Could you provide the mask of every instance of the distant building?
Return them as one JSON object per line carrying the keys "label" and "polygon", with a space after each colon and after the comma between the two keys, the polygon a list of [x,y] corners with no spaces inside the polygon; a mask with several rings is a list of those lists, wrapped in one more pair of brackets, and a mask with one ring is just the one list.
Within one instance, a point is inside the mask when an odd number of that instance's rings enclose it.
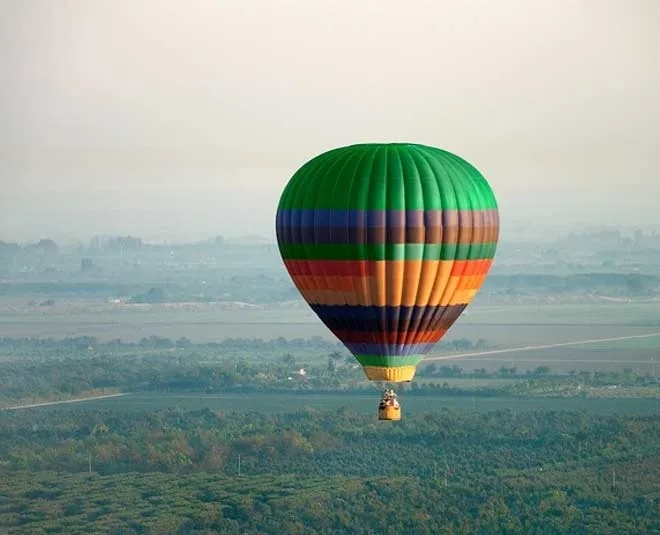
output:
{"label": "distant building", "polygon": [[89,272],[94,270],[93,260],[90,258],[82,258],[81,261],[81,271],[84,272]]}

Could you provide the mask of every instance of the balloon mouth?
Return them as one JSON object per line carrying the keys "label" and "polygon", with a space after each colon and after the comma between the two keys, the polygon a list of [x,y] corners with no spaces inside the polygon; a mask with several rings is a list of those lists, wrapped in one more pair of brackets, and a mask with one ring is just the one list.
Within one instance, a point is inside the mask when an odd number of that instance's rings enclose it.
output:
{"label": "balloon mouth", "polygon": [[364,373],[368,379],[373,381],[396,382],[410,382],[413,378],[416,372],[416,366],[385,367],[377,366],[363,366]]}

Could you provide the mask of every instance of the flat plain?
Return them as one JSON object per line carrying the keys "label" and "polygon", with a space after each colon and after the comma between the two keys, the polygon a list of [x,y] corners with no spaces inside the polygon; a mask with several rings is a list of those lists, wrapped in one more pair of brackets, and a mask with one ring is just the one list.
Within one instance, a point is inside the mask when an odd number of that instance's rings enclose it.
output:
{"label": "flat plain", "polygon": [[[464,338],[475,344],[479,339],[485,340],[488,349],[502,349],[555,344],[578,343],[573,346],[562,346],[488,355],[456,356],[440,347],[429,356],[445,356],[470,369],[479,367],[496,368],[504,365],[524,368],[547,365],[556,371],[602,368],[606,369],[627,367],[652,370],[660,356],[660,334],[660,301],[579,304],[561,304],[478,306],[469,307],[445,336],[445,342]],[[334,336],[303,302],[266,306],[255,306],[238,303],[187,303],[131,305],[79,299],[59,301],[53,306],[37,306],[6,298],[0,301],[0,337],[62,337],[93,336],[102,341],[117,339],[135,341],[152,336],[165,337],[174,340],[184,337],[196,343],[214,342],[229,338],[267,339],[320,337],[329,340],[335,340]],[[613,338],[621,339],[600,342]]]}
{"label": "flat plain", "polygon": [[[363,413],[376,413],[380,391],[375,384],[372,393],[330,393],[326,394],[294,393],[204,394],[196,393],[136,393],[120,397],[28,409],[24,411],[79,411],[108,409],[126,411],[156,411],[170,408],[180,410],[210,410],[270,413],[289,413],[308,410],[344,410]],[[405,416],[447,409],[461,411],[489,412],[495,410],[529,411],[533,410],[570,411],[582,411],[606,414],[626,414],[633,415],[658,414],[659,400],[650,398],[618,399],[545,398],[537,397],[526,398],[465,396],[406,395],[403,391],[400,397]]]}

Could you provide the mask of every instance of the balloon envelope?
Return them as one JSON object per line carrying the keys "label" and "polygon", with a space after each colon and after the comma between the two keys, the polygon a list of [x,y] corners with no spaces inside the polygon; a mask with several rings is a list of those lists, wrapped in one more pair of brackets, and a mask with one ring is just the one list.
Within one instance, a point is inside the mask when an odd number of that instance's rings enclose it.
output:
{"label": "balloon envelope", "polygon": [[322,321],[358,359],[369,379],[398,382],[412,380],[417,365],[443,336],[475,296],[490,268],[499,236],[499,216],[495,197],[485,178],[466,161],[444,150],[423,145],[398,143],[394,144],[361,144],[338,148],[315,157],[297,171],[284,189],[277,209],[276,232],[280,253],[296,287]]}

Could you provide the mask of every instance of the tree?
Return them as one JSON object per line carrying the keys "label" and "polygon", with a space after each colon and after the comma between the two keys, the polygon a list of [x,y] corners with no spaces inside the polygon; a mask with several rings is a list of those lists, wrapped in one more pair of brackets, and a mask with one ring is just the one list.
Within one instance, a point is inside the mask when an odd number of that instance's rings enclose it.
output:
{"label": "tree", "polygon": [[295,367],[296,365],[296,359],[292,354],[288,353],[281,357],[281,361],[285,366],[290,367]]}

